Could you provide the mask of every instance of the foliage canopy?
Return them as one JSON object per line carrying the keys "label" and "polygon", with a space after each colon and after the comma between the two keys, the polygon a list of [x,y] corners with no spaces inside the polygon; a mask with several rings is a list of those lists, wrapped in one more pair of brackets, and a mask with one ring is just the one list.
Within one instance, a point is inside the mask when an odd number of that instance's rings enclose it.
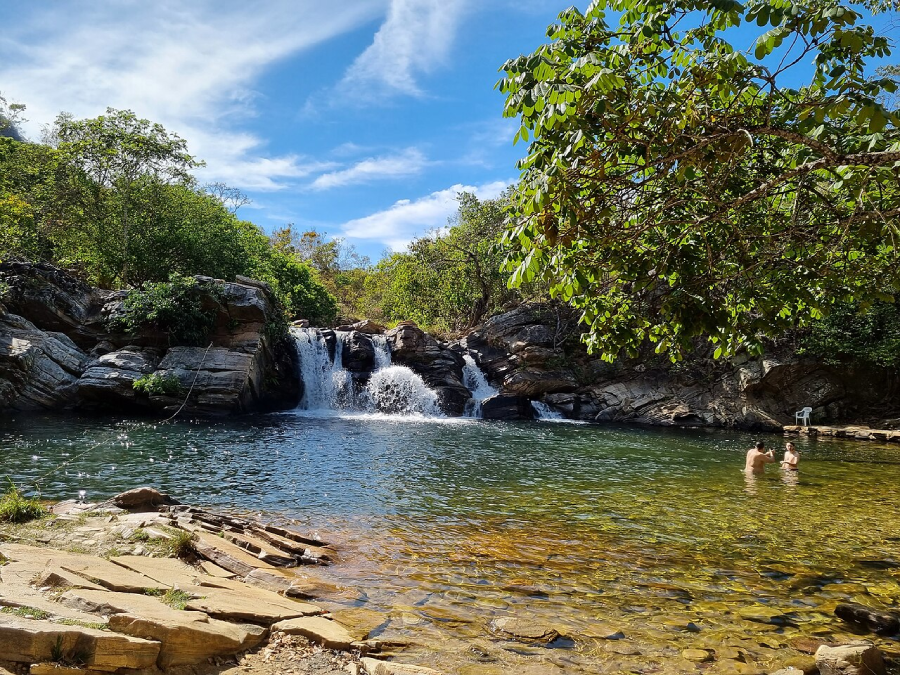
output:
{"label": "foliage canopy", "polygon": [[[859,10],[832,0],[713,0],[595,0],[584,14],[572,7],[547,31],[551,41],[530,54],[506,62],[499,88],[507,95],[505,115],[522,121],[516,140],[531,141],[516,197],[517,220],[506,236],[511,250],[506,262],[514,285],[545,277],[553,293],[582,310],[588,345],[610,360],[623,350],[632,354],[648,339],[677,359],[699,335],[718,343],[717,354],[761,350],[764,338],[818,319],[837,302],[852,301],[863,311],[875,300],[891,301],[900,284],[897,250],[900,209],[900,116],[882,102],[897,86],[891,78],[867,78],[867,63],[890,53],[887,39],[862,22]],[[749,27],[760,35],[745,52],[725,38],[745,36]]]}

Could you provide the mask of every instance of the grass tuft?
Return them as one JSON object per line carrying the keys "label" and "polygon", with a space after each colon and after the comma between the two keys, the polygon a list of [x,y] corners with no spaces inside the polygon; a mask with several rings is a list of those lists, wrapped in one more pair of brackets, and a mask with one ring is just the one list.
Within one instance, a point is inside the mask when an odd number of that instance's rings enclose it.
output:
{"label": "grass tuft", "polygon": [[184,610],[187,604],[193,597],[192,595],[178,589],[169,589],[160,598],[161,602],[177,610]]}
{"label": "grass tuft", "polygon": [[21,606],[15,607],[9,606],[0,607],[0,612],[24,618],[42,620],[49,618],[51,614],[43,610],[27,606]]}
{"label": "grass tuft", "polygon": [[47,515],[47,510],[40,504],[36,498],[26,498],[23,494],[15,485],[11,484],[8,490],[0,499],[0,522],[22,523],[41,518]]}

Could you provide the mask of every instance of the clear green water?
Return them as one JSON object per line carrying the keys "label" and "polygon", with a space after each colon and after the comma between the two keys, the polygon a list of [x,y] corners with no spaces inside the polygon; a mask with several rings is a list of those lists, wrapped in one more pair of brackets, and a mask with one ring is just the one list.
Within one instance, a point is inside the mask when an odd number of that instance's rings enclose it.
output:
{"label": "clear green water", "polygon": [[[497,424],[463,420],[440,422],[362,418],[312,418],[286,414],[159,426],[144,421],[32,416],[0,418],[0,471],[27,485],[40,479],[45,498],[72,498],[82,489],[92,501],[141,484],[153,484],[187,502],[295,518],[344,545],[344,562],[321,573],[361,589],[347,604],[385,611],[390,619],[378,630],[382,638],[409,640],[419,644],[400,657],[452,673],[661,672],[752,672],[775,669],[800,653],[790,647],[798,636],[847,639],[849,629],[831,616],[835,604],[848,599],[895,611],[900,603],[900,448],[838,441],[797,441],[803,455],[799,474],[785,476],[776,468],[749,483],[742,472],[745,451],[756,438],[740,433],[627,429],[549,423]],[[547,649],[504,640],[489,625],[505,615],[550,624],[567,637]],[[699,666],[680,657],[686,647],[721,649],[728,645],[742,651],[745,663],[723,658]],[[624,632],[624,641],[596,640],[608,627]],[[780,449],[784,439],[774,436],[763,439]],[[878,639],[890,652],[895,643]]]}

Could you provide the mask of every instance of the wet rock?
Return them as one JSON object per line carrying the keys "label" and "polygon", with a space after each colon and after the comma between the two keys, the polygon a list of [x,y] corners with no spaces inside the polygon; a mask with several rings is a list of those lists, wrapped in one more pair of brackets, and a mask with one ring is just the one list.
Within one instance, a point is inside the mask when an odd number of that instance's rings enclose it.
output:
{"label": "wet rock", "polygon": [[900,632],[900,619],[894,614],[878,611],[856,603],[840,603],[835,607],[834,614],[843,620],[854,625],[883,636],[891,636]]}
{"label": "wet rock", "polygon": [[540,622],[513,617],[501,617],[492,622],[491,627],[496,631],[519,640],[531,642],[549,643],[561,636],[558,631],[551,626]]}
{"label": "wet rock", "polygon": [[392,363],[407,366],[421,377],[427,386],[437,393],[441,407],[445,413],[454,416],[461,416],[470,397],[470,393],[463,383],[463,370],[464,362],[462,356],[423,331],[411,322],[401,322],[397,327],[384,333],[391,350]]}
{"label": "wet rock", "polygon": [[518,396],[508,396],[499,394],[488,398],[482,402],[482,415],[483,419],[505,420],[513,420],[534,419],[535,413],[529,398]]}
{"label": "wet rock", "polygon": [[789,645],[794,649],[802,653],[813,655],[822,645],[827,646],[828,643],[820,639],[805,637],[797,637],[789,641]]}
{"label": "wet rock", "polygon": [[354,330],[343,338],[342,364],[344,368],[352,373],[369,373],[375,368],[375,349],[371,339],[367,335]]}
{"label": "wet rock", "polygon": [[362,667],[368,675],[440,675],[440,672],[427,667],[383,661],[371,658],[365,657],[361,659]]}
{"label": "wet rock", "polygon": [[689,648],[681,651],[682,658],[693,662],[700,663],[713,660],[713,653],[704,649],[699,649]]}
{"label": "wet rock", "polygon": [[135,512],[146,511],[156,511],[161,506],[177,505],[179,502],[168,495],[164,494],[153,488],[149,487],[141,487],[124,492],[112,497],[110,501],[116,506],[120,508]]}
{"label": "wet rock", "polygon": [[535,398],[546,394],[562,392],[572,392],[579,386],[571,374],[561,371],[553,371],[549,372],[536,370],[524,370],[513,373],[505,378],[500,391],[505,395],[520,396]]}
{"label": "wet rock", "polygon": [[833,647],[823,646],[818,649],[815,656],[820,675],[885,675],[885,664],[881,652],[870,642],[863,641],[855,643]]}

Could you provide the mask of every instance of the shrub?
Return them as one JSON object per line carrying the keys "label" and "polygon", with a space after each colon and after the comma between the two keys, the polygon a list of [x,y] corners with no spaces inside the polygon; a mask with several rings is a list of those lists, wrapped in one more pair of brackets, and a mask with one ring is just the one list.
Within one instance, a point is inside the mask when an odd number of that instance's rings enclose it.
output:
{"label": "shrub", "polygon": [[204,294],[216,297],[220,290],[215,286],[202,286],[196,279],[172,273],[168,282],[144,283],[140,289],[130,292],[124,302],[124,313],[111,320],[107,326],[109,330],[137,334],[141,329],[153,328],[167,333],[170,345],[202,346],[215,322],[215,311],[203,307],[201,298]]}
{"label": "shrub", "polygon": [[159,375],[155,373],[143,376],[133,382],[133,389],[138,392],[148,395],[154,395],[177,396],[182,393],[182,388],[179,379],[173,375]]}
{"label": "shrub", "polygon": [[0,499],[0,522],[23,523],[43,517],[47,514],[47,510],[40,504],[36,498],[27,498],[13,484]]}
{"label": "shrub", "polygon": [[875,303],[865,312],[861,314],[856,304],[846,303],[835,306],[825,318],[813,324],[801,343],[800,354],[808,354],[831,364],[852,361],[879,367],[900,367],[900,310],[896,305],[887,303]]}

